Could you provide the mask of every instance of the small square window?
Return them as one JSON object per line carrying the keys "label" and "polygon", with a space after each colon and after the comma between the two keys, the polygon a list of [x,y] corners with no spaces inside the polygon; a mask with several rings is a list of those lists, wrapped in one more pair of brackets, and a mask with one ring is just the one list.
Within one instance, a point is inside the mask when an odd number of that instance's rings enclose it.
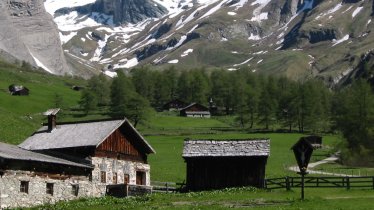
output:
{"label": "small square window", "polygon": [[105,171],[101,171],[100,176],[101,183],[106,183],[106,172]]}
{"label": "small square window", "polygon": [[113,174],[113,184],[117,184],[118,180],[117,174],[115,171]]}
{"label": "small square window", "polygon": [[27,181],[21,181],[20,184],[20,192],[24,193],[28,193],[29,189],[29,182]]}
{"label": "small square window", "polygon": [[72,187],[72,192],[71,190],[72,195],[77,196],[78,196],[79,192],[79,185],[77,184],[73,184]]}
{"label": "small square window", "polygon": [[46,193],[52,195],[53,195],[54,191],[53,187],[54,189],[54,184],[52,183],[47,183],[46,186]]}
{"label": "small square window", "polygon": [[124,184],[129,184],[129,174],[124,174]]}

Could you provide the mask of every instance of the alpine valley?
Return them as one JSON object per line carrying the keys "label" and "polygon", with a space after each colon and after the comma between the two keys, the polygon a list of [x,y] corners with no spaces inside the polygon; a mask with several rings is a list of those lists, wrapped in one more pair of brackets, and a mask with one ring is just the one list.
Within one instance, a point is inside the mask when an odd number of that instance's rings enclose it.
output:
{"label": "alpine valley", "polygon": [[344,84],[357,77],[372,77],[370,70],[374,63],[374,25],[372,21],[374,8],[374,0],[44,0],[5,0],[0,3],[0,53],[3,58],[23,60],[56,74],[69,74],[87,76],[103,71],[112,77],[118,69],[130,69],[137,66],[148,65],[161,69],[176,65],[178,69],[205,68],[223,68],[231,71],[246,68],[253,72],[259,72],[267,74],[282,74],[294,79],[321,78],[332,86]]}

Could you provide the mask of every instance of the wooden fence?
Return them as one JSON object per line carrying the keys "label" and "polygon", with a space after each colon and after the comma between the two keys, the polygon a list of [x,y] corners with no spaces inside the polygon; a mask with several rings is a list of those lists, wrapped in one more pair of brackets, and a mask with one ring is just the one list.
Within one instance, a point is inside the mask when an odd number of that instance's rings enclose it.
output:
{"label": "wooden fence", "polygon": [[[305,177],[305,185],[304,183],[305,188],[345,188],[348,190],[352,188],[365,188],[374,189],[374,176],[361,176],[359,177]],[[283,189],[290,190],[293,188],[301,188],[301,177],[286,177],[282,178],[265,179],[265,189]]]}
{"label": "wooden fence", "polygon": [[151,184],[153,188],[152,192],[161,192],[165,193],[176,192],[180,192],[185,185],[185,183],[180,183],[168,182],[152,181]]}

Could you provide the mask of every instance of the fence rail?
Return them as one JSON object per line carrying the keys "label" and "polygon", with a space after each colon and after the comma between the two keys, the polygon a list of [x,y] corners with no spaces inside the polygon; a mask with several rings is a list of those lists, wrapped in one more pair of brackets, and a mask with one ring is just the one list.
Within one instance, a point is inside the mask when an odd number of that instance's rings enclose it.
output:
{"label": "fence rail", "polygon": [[153,188],[152,192],[161,192],[165,193],[176,192],[182,191],[181,190],[185,185],[184,181],[183,183],[165,182],[156,181],[152,181],[151,184]]}
{"label": "fence rail", "polygon": [[[305,188],[345,188],[348,190],[352,188],[369,188],[374,189],[374,176],[361,176],[359,177],[305,177],[305,182],[304,184]],[[301,177],[286,177],[282,178],[265,179],[265,189],[284,189],[291,190],[291,188],[297,188],[301,187]]]}

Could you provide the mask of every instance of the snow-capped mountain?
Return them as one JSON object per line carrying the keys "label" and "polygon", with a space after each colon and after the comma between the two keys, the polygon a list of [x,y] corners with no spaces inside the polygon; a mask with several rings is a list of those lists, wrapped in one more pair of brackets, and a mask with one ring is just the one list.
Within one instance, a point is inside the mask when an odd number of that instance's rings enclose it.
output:
{"label": "snow-capped mountain", "polygon": [[283,74],[293,78],[321,77],[333,84],[344,82],[348,78],[357,76],[362,69],[362,63],[374,47],[372,28],[373,0],[78,0],[44,0],[45,10],[53,16],[60,32],[60,37],[67,61],[77,68],[84,68],[91,71],[105,70],[108,75],[114,75],[114,70],[122,68],[126,69],[145,64],[151,64],[160,68],[178,64],[178,68],[216,67],[231,70],[236,70],[244,67],[254,72],[261,72],[269,74]]}

